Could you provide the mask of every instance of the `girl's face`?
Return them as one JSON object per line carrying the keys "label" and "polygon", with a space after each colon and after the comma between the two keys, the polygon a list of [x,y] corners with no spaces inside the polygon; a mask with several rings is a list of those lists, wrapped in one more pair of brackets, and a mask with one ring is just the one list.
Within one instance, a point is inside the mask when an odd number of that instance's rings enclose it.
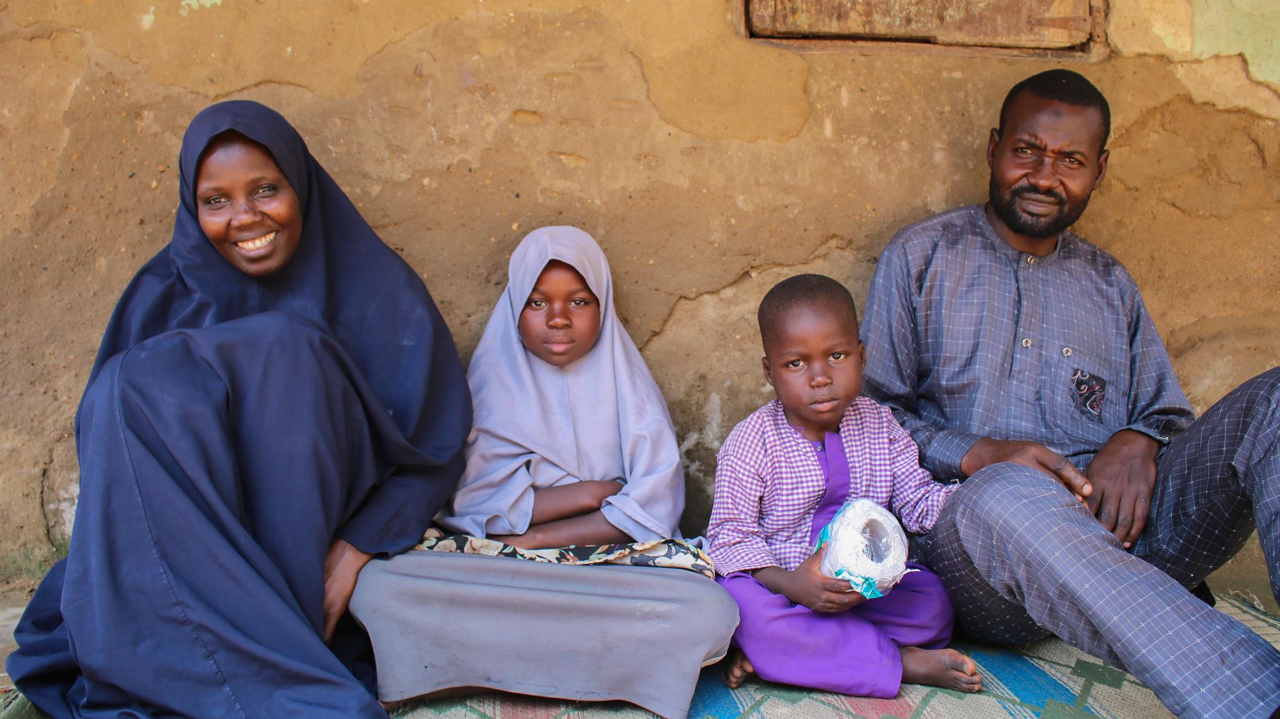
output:
{"label": "girl's face", "polygon": [[592,349],[600,334],[601,312],[598,298],[592,293],[583,277],[572,267],[562,262],[552,260],[542,271],[520,314],[518,327],[521,340],[526,349],[537,357],[556,367],[564,367],[579,359]]}
{"label": "girl's face", "polygon": [[197,173],[196,200],[198,221],[209,242],[233,266],[251,277],[266,277],[282,269],[296,253],[302,233],[302,218],[297,195],[267,149],[235,132],[227,132],[215,138],[206,149]]}

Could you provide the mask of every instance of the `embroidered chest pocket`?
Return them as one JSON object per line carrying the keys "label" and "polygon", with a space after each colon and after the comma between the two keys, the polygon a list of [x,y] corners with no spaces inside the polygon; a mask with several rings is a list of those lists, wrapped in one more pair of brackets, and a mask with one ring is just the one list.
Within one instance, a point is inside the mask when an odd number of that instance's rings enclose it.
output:
{"label": "embroidered chest pocket", "polygon": [[1106,398],[1107,379],[1077,367],[1072,372],[1071,380],[1075,391],[1075,407],[1085,418],[1098,423],[1102,423],[1102,411],[1103,403]]}
{"label": "embroidered chest pocket", "polygon": [[1125,423],[1127,375],[1122,377],[1112,365],[1070,346],[1058,346],[1055,359],[1048,363],[1050,370],[1048,411],[1052,423],[1071,437],[1092,444],[1101,445]]}

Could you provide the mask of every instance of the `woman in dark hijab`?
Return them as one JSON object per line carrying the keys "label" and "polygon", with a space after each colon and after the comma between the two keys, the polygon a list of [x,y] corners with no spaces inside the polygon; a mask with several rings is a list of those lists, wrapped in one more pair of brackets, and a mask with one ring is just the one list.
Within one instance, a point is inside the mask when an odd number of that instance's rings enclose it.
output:
{"label": "woman in dark hijab", "polygon": [[6,667],[21,692],[53,717],[245,716],[385,717],[367,687],[335,653],[344,631],[335,632],[363,563],[372,555],[392,555],[412,548],[456,485],[471,418],[470,395],[449,331],[417,274],[378,238],[283,117],[258,103],[239,101],[215,105],[198,114],[186,132],[181,153],[181,202],[171,243],[142,268],[126,290],[109,324],[78,413],[76,432],[81,474],[80,498],[68,558],[49,571],[15,632],[20,647]]}

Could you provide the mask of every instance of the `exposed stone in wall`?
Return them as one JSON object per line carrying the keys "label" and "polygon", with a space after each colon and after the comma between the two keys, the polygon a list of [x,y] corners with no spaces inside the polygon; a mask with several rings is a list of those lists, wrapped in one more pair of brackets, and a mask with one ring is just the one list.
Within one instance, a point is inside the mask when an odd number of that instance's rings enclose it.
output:
{"label": "exposed stone in wall", "polygon": [[[1180,67],[1178,74],[1196,99],[1226,108],[1241,107],[1274,119],[1280,119],[1280,47],[1275,40],[1280,34],[1280,14],[1271,0],[1114,0],[1109,9],[1108,40],[1113,49],[1125,56],[1156,55],[1179,61],[1223,59],[1207,63],[1188,63]],[[1238,56],[1242,62],[1234,63],[1224,59]]]}
{"label": "exposed stone in wall", "polygon": [[1147,54],[1183,57],[1189,56],[1193,48],[1193,13],[1191,3],[1187,0],[1117,0],[1109,4],[1107,33],[1109,42],[1116,51],[1123,55],[1136,55]]}
{"label": "exposed stone in wall", "polygon": [[[821,271],[848,282],[861,305],[877,254],[898,227],[949,207],[985,199],[985,141],[1007,87],[1051,63],[986,57],[804,54],[744,40],[733,30],[724,0],[473,0],[340,0],[313,2],[0,0],[0,81],[8,91],[0,100],[0,240],[0,524],[0,556],[35,557],[23,567],[0,567],[0,581],[34,571],[66,540],[78,476],[70,423],[113,303],[135,270],[169,239],[177,189],[176,157],[186,121],[215,97],[252,98],[281,109],[372,224],[423,275],[467,357],[505,281],[507,257],[525,232],[553,222],[579,225],[600,239],[613,265],[620,313],[671,403],[688,469],[690,507],[684,529],[699,532],[709,506],[714,452],[732,425],[765,400],[754,306],[776,280],[799,271]],[[1121,258],[1137,279],[1191,397],[1200,408],[1280,357],[1280,341],[1269,318],[1280,308],[1275,242],[1279,99],[1258,77],[1259,54],[1249,48],[1195,57],[1198,3],[1115,0],[1111,39],[1120,56],[1073,67],[1095,79],[1114,104],[1112,172],[1080,226],[1082,233]]]}
{"label": "exposed stone in wall", "polygon": [[1255,81],[1249,76],[1247,66],[1243,58],[1239,56],[1209,58],[1203,61],[1178,63],[1174,67],[1174,72],[1190,93],[1193,100],[1213,105],[1222,109],[1242,109],[1263,117],[1280,119],[1280,94],[1267,85]]}

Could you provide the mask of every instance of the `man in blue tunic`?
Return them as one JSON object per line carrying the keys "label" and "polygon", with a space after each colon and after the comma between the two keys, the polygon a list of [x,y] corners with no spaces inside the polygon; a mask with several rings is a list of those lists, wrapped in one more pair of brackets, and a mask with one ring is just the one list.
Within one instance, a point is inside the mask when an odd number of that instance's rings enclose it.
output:
{"label": "man in blue tunic", "polygon": [[941,576],[954,602],[962,632],[979,641],[1020,644],[1053,634],[1136,675],[1176,714],[1185,717],[1267,717],[1280,703],[1280,653],[1244,626],[1211,608],[1188,591],[1238,551],[1256,525],[1274,589],[1280,599],[1280,449],[1280,367],[1250,380],[1195,420],[1134,281],[1115,258],[1069,231],[1107,171],[1110,112],[1106,100],[1083,76],[1053,69],[1022,81],[1009,92],[986,150],[991,173],[988,203],[945,212],[901,230],[884,251],[871,286],[862,333],[868,351],[864,386],[870,396],[889,405],[920,446],[922,465],[941,481],[963,480],[931,532],[916,544],[921,559]]}

